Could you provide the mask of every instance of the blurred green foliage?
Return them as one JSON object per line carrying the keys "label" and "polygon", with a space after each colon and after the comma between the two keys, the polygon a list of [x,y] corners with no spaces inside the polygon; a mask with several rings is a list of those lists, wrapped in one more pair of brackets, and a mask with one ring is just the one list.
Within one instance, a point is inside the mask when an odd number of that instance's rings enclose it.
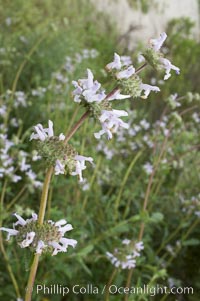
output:
{"label": "blurred green foliage", "polygon": [[[157,74],[148,67],[144,72],[144,81],[149,83],[151,79],[156,77],[156,82],[161,88],[161,93],[152,96],[146,101],[138,99],[122,103],[116,102],[116,108],[129,109],[133,128],[144,119],[152,125],[149,130],[142,129],[135,137],[127,136],[125,141],[120,143],[116,140],[106,141],[106,145],[114,153],[112,158],[106,157],[105,147],[97,152],[97,142],[93,136],[94,130],[99,127],[91,120],[87,120],[71,142],[81,154],[94,157],[96,165],[94,169],[88,167],[84,174],[90,185],[90,190],[83,190],[75,177],[65,176],[54,177],[51,187],[46,218],[55,220],[66,218],[74,227],[71,237],[78,240],[77,248],[54,257],[45,255],[41,259],[35,284],[45,284],[49,286],[56,283],[71,287],[76,284],[85,284],[90,283],[101,288],[108,282],[114,268],[105,256],[106,251],[112,252],[122,238],[137,239],[141,223],[145,222],[144,247],[143,255],[134,272],[132,283],[136,286],[161,284],[169,286],[169,278],[173,278],[175,285],[194,287],[194,295],[176,296],[177,300],[199,301],[199,230],[196,216],[193,211],[183,211],[181,199],[187,200],[190,207],[192,197],[198,198],[199,190],[199,124],[195,124],[191,114],[200,110],[198,96],[191,101],[188,92],[199,93],[199,62],[200,48],[198,42],[188,36],[192,25],[189,20],[183,19],[171,22],[167,32],[169,37],[166,44],[167,55],[181,70],[180,76],[173,75],[164,85],[158,81],[163,75]],[[105,85],[107,91],[112,89],[104,70],[104,65],[112,60],[114,51],[121,53],[117,40],[117,32],[106,15],[99,13],[86,1],[65,0],[56,2],[52,0],[38,1],[17,0],[13,1],[3,0],[0,6],[1,29],[0,34],[0,81],[1,95],[8,90],[25,91],[29,107],[15,110],[14,104],[10,102],[11,114],[22,120],[21,126],[15,130],[9,129],[10,138],[17,133],[22,142],[16,147],[30,152],[35,144],[28,142],[32,126],[38,123],[46,124],[48,119],[53,120],[56,133],[65,132],[72,126],[71,122],[77,120],[84,109],[78,109],[71,96],[71,81],[84,77],[86,68],[92,68],[96,78]],[[27,189],[26,183],[22,181],[16,184],[10,183],[6,186],[5,209],[1,211],[4,226],[12,225],[13,219],[10,215],[14,210],[25,216],[30,216],[30,208],[38,213],[40,192]],[[4,242],[8,258],[23,295],[26,285],[30,264],[32,258],[13,242],[9,243]],[[163,113],[168,119],[167,125],[172,131],[162,159],[167,159],[167,164],[160,164],[153,180],[147,213],[142,210],[143,202],[149,179],[143,167],[146,162],[157,163],[166,137],[160,128],[156,129],[156,121],[162,121]],[[0,282],[1,286],[0,299],[7,301],[17,300],[9,275],[6,271],[6,262],[1,260]],[[73,72],[64,72],[62,68],[66,56],[73,58],[84,49],[96,49],[99,54],[95,59],[90,57],[83,60],[74,62]],[[36,295],[35,290],[33,300],[85,300],[102,300],[102,295],[77,295],[71,294],[66,296]],[[181,108],[171,109],[168,97],[176,92],[181,98]],[[114,283],[120,286],[125,286],[128,272],[123,270],[117,273]],[[69,78],[67,83],[62,84],[58,92],[56,79],[52,74],[59,71]],[[152,296],[130,296],[128,300],[166,300],[160,295],[153,297]],[[53,87],[42,96],[34,97],[31,90],[49,86]],[[39,162],[33,162],[33,168],[42,181],[44,168]],[[180,123],[174,120],[174,111],[178,114],[192,107],[196,107],[183,116]],[[6,209],[24,185],[26,188],[17,201],[7,211]],[[143,140],[145,135],[157,145],[153,150]],[[113,295],[110,300],[123,300],[121,295]],[[173,253],[166,248],[167,243],[173,247]],[[134,142],[138,145],[135,151],[131,146]],[[136,61],[135,51],[129,54]],[[170,301],[174,300],[174,295],[166,297]],[[19,66],[23,67],[18,79]],[[182,243],[181,248],[177,245],[177,240]],[[137,161],[136,156],[140,151]]]}

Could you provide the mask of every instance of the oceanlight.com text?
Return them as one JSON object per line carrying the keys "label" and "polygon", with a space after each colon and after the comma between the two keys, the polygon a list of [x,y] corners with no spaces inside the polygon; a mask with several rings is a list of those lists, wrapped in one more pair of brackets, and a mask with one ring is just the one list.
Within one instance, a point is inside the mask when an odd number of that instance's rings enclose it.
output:
{"label": "oceanlight.com text", "polygon": [[93,295],[103,294],[108,291],[110,295],[120,294],[121,295],[129,294],[130,295],[146,295],[153,296],[161,294],[184,295],[189,295],[193,294],[193,287],[172,287],[162,286],[158,285],[154,286],[145,285],[140,287],[128,287],[118,286],[113,284],[108,287],[105,284],[103,287],[99,287],[90,283],[84,285],[76,284],[72,286],[66,286],[59,284],[53,284],[48,286],[43,284],[38,284],[36,287],[36,294],[55,295],[60,295],[64,296],[70,293],[78,295],[82,295],[86,294]]}

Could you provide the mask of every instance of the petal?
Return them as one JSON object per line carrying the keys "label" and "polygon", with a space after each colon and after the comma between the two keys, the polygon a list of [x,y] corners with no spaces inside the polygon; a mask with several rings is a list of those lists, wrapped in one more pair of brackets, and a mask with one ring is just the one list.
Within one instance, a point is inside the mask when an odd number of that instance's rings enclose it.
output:
{"label": "petal", "polygon": [[65,140],[65,136],[62,132],[59,136],[59,140],[61,141]]}
{"label": "petal", "polygon": [[46,246],[44,242],[41,240],[39,240],[37,246],[36,250],[36,254],[41,254],[42,253],[42,249]]}
{"label": "petal", "polygon": [[15,225],[21,225],[22,226],[26,225],[26,221],[19,215],[16,213],[12,214],[19,220],[13,225],[17,226]]}
{"label": "petal", "polygon": [[59,220],[59,221],[55,223],[55,226],[61,226],[66,224],[68,222],[64,219],[63,219]]}
{"label": "petal", "polygon": [[53,127],[53,123],[50,119],[48,122],[49,127],[48,130],[48,135],[49,137],[53,137],[54,135]]}
{"label": "petal", "polygon": [[32,231],[33,232],[28,232],[26,236],[26,239],[24,240],[20,243],[19,244],[21,248],[23,248],[27,247],[32,243],[36,233]]}

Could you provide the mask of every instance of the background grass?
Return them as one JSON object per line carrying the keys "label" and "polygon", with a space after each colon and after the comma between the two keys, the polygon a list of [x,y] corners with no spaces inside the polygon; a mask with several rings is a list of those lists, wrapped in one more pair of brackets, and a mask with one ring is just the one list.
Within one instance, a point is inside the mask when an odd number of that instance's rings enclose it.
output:
{"label": "background grass", "polygon": [[[177,300],[186,300],[197,301],[199,297],[199,236],[198,219],[194,212],[199,210],[199,124],[194,122],[192,114],[199,111],[199,98],[195,93],[199,92],[199,44],[187,36],[191,25],[189,21],[182,19],[171,23],[167,32],[169,37],[166,43],[167,55],[181,70],[180,76],[173,75],[169,81],[164,84],[158,80],[164,77],[148,68],[142,74],[144,82],[150,83],[156,76],[156,82],[161,88],[161,93],[152,95],[145,101],[139,99],[115,103],[116,108],[129,110],[133,128],[145,118],[150,124],[150,130],[141,129],[136,136],[123,134],[125,140],[120,144],[116,137],[111,141],[104,141],[102,148],[92,134],[100,128],[93,120],[87,120],[71,141],[80,153],[95,158],[95,168],[88,167],[84,174],[90,186],[90,190],[83,190],[75,177],[65,176],[54,177],[51,187],[46,218],[54,220],[65,218],[73,225],[74,229],[70,237],[79,240],[76,249],[54,257],[46,256],[41,257],[36,283],[50,285],[56,283],[66,286],[91,283],[101,288],[109,281],[114,268],[104,254],[119,246],[122,238],[137,239],[141,224],[145,223],[144,243],[145,247],[133,276],[132,285],[137,286],[162,284],[168,286],[172,277],[176,286],[194,286],[194,295],[176,295]],[[106,75],[103,67],[112,60],[114,52],[131,55],[136,66],[138,49],[130,53],[124,53],[117,43],[118,34],[107,16],[96,12],[94,7],[86,1],[35,1],[15,0],[17,1],[1,1],[0,10],[1,27],[0,38],[0,72],[1,104],[8,104],[10,116],[20,120],[20,126],[15,129],[8,127],[8,136],[16,141],[14,159],[18,160],[16,153],[21,149],[30,153],[36,146],[28,141],[33,125],[39,123],[46,124],[48,119],[53,120],[56,133],[66,132],[84,111],[75,104],[71,96],[72,88],[71,81],[85,77],[86,68],[91,68],[95,76],[109,92],[114,85]],[[29,186],[25,179],[14,184],[2,178],[1,191],[4,201],[1,211],[3,225],[7,227],[13,223],[12,213],[16,211],[25,216],[30,216],[30,210],[38,212],[41,191]],[[15,275],[22,295],[26,286],[31,259],[30,254],[19,248],[14,241],[7,243],[3,241],[10,264]],[[1,270],[0,274],[1,288],[0,296],[2,300],[16,300],[16,294],[6,269],[5,260],[1,260]],[[148,211],[142,211],[143,202],[150,178],[145,172],[143,166],[147,162],[160,164],[153,179],[149,199]],[[44,296],[34,293],[33,300],[103,300],[101,295],[90,295]],[[28,107],[16,109],[12,97],[6,103],[4,95],[7,90],[22,91],[26,94]],[[170,138],[165,142],[166,137],[156,122],[163,117],[163,110],[168,119],[167,128],[172,127]],[[174,296],[143,296],[130,296],[128,300],[174,300]],[[82,53],[83,49],[95,49],[99,52],[96,58],[87,58],[77,61],[77,53]],[[181,98],[181,108],[172,109],[167,98],[176,92]],[[113,281],[116,285],[125,286],[128,272],[123,270],[117,273]],[[45,165],[38,162],[32,162],[32,168],[43,181]],[[71,58],[72,71],[63,69],[66,55]],[[32,91],[40,87],[48,90],[43,95],[33,96]],[[153,150],[143,141],[145,135],[157,145]],[[188,114],[184,114],[180,123],[174,117],[174,112],[181,113],[188,109]],[[60,72],[68,82],[61,83],[55,77],[55,72]],[[161,164],[158,159],[165,145],[161,160],[166,159],[167,164]],[[121,295],[113,295],[109,300],[123,300]],[[190,211],[193,196],[196,200],[197,206]],[[184,207],[180,200],[184,198],[189,203]],[[171,254],[166,246],[170,244],[172,248]],[[109,158],[106,146],[113,155]],[[136,143],[136,150],[132,148],[132,143]],[[193,99],[190,104],[191,96],[188,92],[192,92]],[[15,199],[23,188],[22,193]]]}

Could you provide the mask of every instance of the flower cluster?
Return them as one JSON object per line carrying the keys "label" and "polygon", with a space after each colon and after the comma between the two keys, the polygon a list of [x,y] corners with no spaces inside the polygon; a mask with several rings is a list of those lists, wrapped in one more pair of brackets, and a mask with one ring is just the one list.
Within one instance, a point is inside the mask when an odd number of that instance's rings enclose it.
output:
{"label": "flower cluster", "polygon": [[128,115],[126,111],[122,110],[113,110],[111,104],[111,100],[118,99],[122,99],[129,98],[131,95],[124,95],[120,94],[120,90],[118,89],[114,90],[110,95],[106,95],[104,90],[101,89],[101,85],[96,79],[94,82],[94,77],[92,71],[89,69],[87,69],[87,79],[81,79],[77,82],[76,80],[72,82],[75,88],[74,92],[73,90],[74,101],[82,104],[90,111],[91,115],[97,119],[100,123],[102,127],[102,130],[94,134],[98,140],[105,132],[107,135],[108,139],[112,139],[112,133],[117,132],[120,127],[128,128],[128,124],[122,121],[120,117]]}
{"label": "flower cluster", "polygon": [[[120,57],[116,52],[114,55],[114,61],[106,65],[106,70],[110,72],[110,71],[114,72],[114,75],[118,81],[119,86],[133,97],[140,97],[140,96],[145,99],[148,97],[151,91],[158,92],[161,90],[156,86],[154,86],[142,83],[142,81],[136,73],[136,71],[132,64],[132,63],[131,59],[127,60],[127,58],[125,61],[123,56]],[[145,94],[141,96],[143,89]]]}
{"label": "flower cluster", "polygon": [[[32,157],[29,153],[24,150],[20,150],[19,146],[21,143],[20,137],[16,134],[14,134],[15,129],[13,128],[17,128],[22,124],[22,120],[13,116],[14,117],[10,118],[10,103],[12,99],[14,108],[20,107],[20,111],[24,107],[28,106],[25,93],[21,91],[18,91],[13,94],[9,89],[4,94],[0,96],[3,101],[4,101],[4,105],[0,109],[0,117],[2,121],[0,127],[0,178],[5,178],[11,182],[16,183],[25,179],[28,188],[30,192],[33,192],[35,188],[39,188],[43,185],[37,178],[37,176],[34,172],[31,167],[31,163]],[[12,137],[10,138],[10,133],[12,128]]]}
{"label": "flower cluster", "polygon": [[35,98],[41,98],[45,97],[48,92],[52,93],[56,95],[62,95],[62,98],[57,98],[57,102],[55,103],[51,103],[51,106],[53,110],[56,106],[57,111],[58,109],[63,110],[66,106],[66,102],[62,100],[64,95],[68,95],[69,90],[68,86],[69,87],[68,83],[71,78],[76,70],[77,66],[78,66],[85,60],[95,59],[99,54],[97,50],[95,49],[82,49],[79,53],[75,53],[73,56],[66,56],[61,67],[57,70],[51,74],[51,79],[50,84],[44,87],[39,86],[31,90],[31,96]]}
{"label": "flower cluster", "polygon": [[195,215],[198,217],[200,217],[200,192],[197,196],[193,196],[189,199],[186,199],[182,196],[180,197],[182,209],[183,212],[188,215],[194,214]]}
{"label": "flower cluster", "polygon": [[161,33],[159,38],[157,39],[150,39],[150,47],[145,50],[143,54],[144,57],[150,65],[152,65],[153,68],[158,69],[164,69],[165,71],[164,81],[165,80],[167,80],[170,76],[171,78],[171,70],[173,70],[178,74],[180,73],[180,69],[171,63],[168,59],[164,58],[162,52],[161,54],[160,50],[163,44],[167,37],[167,35],[164,31],[163,33]]}
{"label": "flower cluster", "polygon": [[7,240],[9,240],[11,236],[15,236],[18,244],[22,249],[28,247],[37,254],[41,254],[45,252],[52,253],[50,254],[55,255],[59,252],[67,252],[68,246],[76,247],[77,241],[73,239],[71,239],[64,237],[65,233],[73,229],[71,224],[67,224],[67,221],[63,219],[57,222],[53,222],[52,220],[45,221],[43,225],[39,225],[37,214],[33,213],[31,218],[26,220],[16,213],[13,215],[17,218],[17,222],[13,224],[13,229],[2,227],[1,226],[0,230],[8,233]]}
{"label": "flower cluster", "polygon": [[74,148],[70,145],[64,143],[65,137],[63,133],[58,136],[54,136],[53,123],[49,119],[48,128],[44,128],[40,123],[34,126],[35,131],[31,135],[30,140],[34,139],[39,140],[38,145],[38,152],[42,157],[46,159],[47,163],[54,166],[55,175],[64,174],[68,172],[74,176],[78,174],[80,181],[83,181],[82,172],[86,167],[85,162],[87,161],[93,164],[93,160],[91,157],[87,157],[79,155]]}
{"label": "flower cluster", "polygon": [[143,241],[135,242],[134,243],[128,239],[124,239],[122,242],[123,247],[119,250],[120,249],[115,249],[113,254],[109,252],[106,252],[107,257],[116,268],[128,269],[135,268],[136,266],[136,259],[141,256],[140,252],[144,249]]}
{"label": "flower cluster", "polygon": [[[94,80],[94,76],[91,70],[87,68],[87,78],[81,79],[71,82],[75,88],[73,92],[74,101],[84,106],[89,111],[91,116],[92,116],[100,122],[102,129],[97,133],[95,133],[95,137],[98,139],[106,132],[108,139],[112,139],[112,134],[118,132],[118,128],[123,128],[128,129],[129,127],[128,123],[123,122],[120,117],[127,116],[127,112],[123,110],[115,110],[112,108],[111,101],[126,99],[132,97],[140,97],[146,100],[151,91],[156,92],[160,91],[159,87],[143,83],[141,79],[138,75],[137,69],[133,66],[131,58],[127,56],[119,56],[116,52],[114,55],[114,60],[106,65],[106,70],[112,73],[117,81],[117,86],[111,93],[107,94],[98,81]],[[167,36],[165,33],[162,33],[159,39],[154,39],[150,40],[150,46],[143,55],[147,61],[155,68],[164,68],[166,73],[164,79],[168,79],[171,75],[170,71],[174,70],[178,73],[180,72],[179,68],[171,64],[170,61],[162,56],[160,49]],[[121,94],[121,90],[124,94]]]}
{"label": "flower cluster", "polygon": [[0,178],[6,178],[10,180],[11,182],[16,183],[22,180],[22,176],[28,179],[28,187],[33,191],[33,187],[38,188],[42,186],[41,182],[37,180],[37,176],[36,175],[32,169],[30,164],[30,156],[27,152],[18,150],[18,145],[13,141],[9,139],[7,134],[0,134],[0,146],[1,144],[0,153]]}

